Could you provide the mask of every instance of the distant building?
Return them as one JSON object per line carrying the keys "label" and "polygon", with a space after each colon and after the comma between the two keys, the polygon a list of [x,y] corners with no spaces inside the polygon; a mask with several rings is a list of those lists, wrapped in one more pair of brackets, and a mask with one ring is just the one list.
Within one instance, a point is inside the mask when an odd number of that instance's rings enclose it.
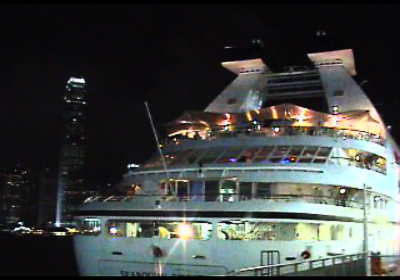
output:
{"label": "distant building", "polygon": [[16,224],[21,221],[27,224],[34,225],[36,221],[37,193],[37,181],[35,176],[36,174],[31,169],[22,167],[19,165],[14,166],[2,167],[0,171],[0,223],[8,226],[9,227]]}
{"label": "distant building", "polygon": [[54,171],[47,168],[41,170],[39,175],[38,188],[38,201],[36,226],[41,227],[46,227],[50,223],[54,223],[56,220],[57,198],[57,176]]}
{"label": "distant building", "polygon": [[88,195],[85,188],[84,178],[85,136],[85,96],[86,98],[85,81],[83,78],[79,78],[71,77],[67,83],[64,99],[64,111],[63,115],[64,125],[64,130],[61,142],[61,148],[59,165],[58,180],[57,210],[56,223],[63,223],[71,221],[72,217],[71,213],[75,206],[81,203]]}

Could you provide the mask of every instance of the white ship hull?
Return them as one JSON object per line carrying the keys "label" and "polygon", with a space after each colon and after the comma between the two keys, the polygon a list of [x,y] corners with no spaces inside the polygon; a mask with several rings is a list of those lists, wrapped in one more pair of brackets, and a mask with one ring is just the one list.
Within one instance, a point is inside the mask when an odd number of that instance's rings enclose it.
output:
{"label": "white ship hull", "polygon": [[[127,192],[127,197],[89,200],[78,208],[74,215],[82,233],[74,237],[75,250],[80,272],[82,276],[225,275],[243,268],[263,265],[288,264],[305,260],[318,260],[333,256],[378,252],[384,255],[400,255],[399,178],[400,152],[369,99],[350,77],[356,73],[351,50],[308,55],[319,69],[272,74],[260,60],[240,61],[223,64],[239,76],[204,112],[189,112],[168,126],[170,130],[170,141],[161,156],[157,154],[142,166],[127,173],[118,188]],[[296,92],[300,96],[322,94],[329,106],[328,112],[320,112],[286,103],[265,108],[261,108],[262,100],[294,96]],[[299,267],[300,271],[310,269],[305,265]]]}

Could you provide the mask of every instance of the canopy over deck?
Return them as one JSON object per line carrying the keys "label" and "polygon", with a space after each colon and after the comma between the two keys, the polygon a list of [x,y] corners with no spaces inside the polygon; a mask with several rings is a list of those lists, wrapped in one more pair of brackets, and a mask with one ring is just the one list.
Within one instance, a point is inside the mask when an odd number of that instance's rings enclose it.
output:
{"label": "canopy over deck", "polygon": [[245,113],[226,114],[198,111],[187,111],[180,117],[172,122],[161,125],[166,129],[169,134],[181,131],[202,131],[221,130],[228,125],[239,127],[249,123],[270,124],[272,125],[277,124],[310,127],[310,126],[317,127],[317,126],[364,131],[376,134],[381,134],[379,122],[372,118],[368,110],[360,110],[338,114],[331,114],[319,112],[288,103],[252,111]]}

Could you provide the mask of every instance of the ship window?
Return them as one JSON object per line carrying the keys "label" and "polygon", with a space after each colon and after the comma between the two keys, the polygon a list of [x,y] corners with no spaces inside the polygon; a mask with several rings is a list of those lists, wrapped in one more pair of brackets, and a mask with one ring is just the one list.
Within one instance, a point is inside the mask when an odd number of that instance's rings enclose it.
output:
{"label": "ship window", "polygon": [[186,240],[189,239],[206,240],[210,239],[212,230],[212,224],[207,222],[192,222],[170,221],[115,221],[112,220],[108,222],[109,236],[135,238],[150,238],[173,239],[182,239]]}
{"label": "ship window", "polygon": [[228,98],[227,104],[231,105],[237,103],[237,99],[235,98],[230,98],[229,100]]}
{"label": "ship window", "polygon": [[278,146],[274,151],[272,154],[272,156],[284,156],[289,149],[289,146]]}
{"label": "ship window", "polygon": [[243,154],[238,160],[238,162],[251,162],[256,154],[257,152],[260,148],[249,148],[245,150]]}
{"label": "ship window", "polygon": [[120,222],[118,221],[108,222],[108,233],[110,236],[117,237],[122,237],[126,236],[126,227],[127,229],[126,223]]}
{"label": "ship window", "polygon": [[304,147],[300,146],[292,146],[288,154],[291,156],[299,156],[301,153]]}
{"label": "ship window", "polygon": [[196,161],[199,157],[206,149],[197,149],[199,150],[195,150],[194,152],[190,154],[186,160],[187,160],[188,164],[192,164],[196,162]]}
{"label": "ship window", "polygon": [[318,224],[306,223],[298,223],[296,229],[296,235],[298,240],[315,240],[315,241],[319,239],[318,232],[319,226]]}
{"label": "ship window", "polygon": [[252,183],[250,182],[240,182],[239,185],[239,200],[248,200],[252,198]]}
{"label": "ship window", "polygon": [[256,186],[256,197],[259,198],[266,198],[270,197],[271,193],[271,183],[258,182]]}
{"label": "ship window", "polygon": [[275,163],[279,163],[280,162],[282,158],[280,157],[271,157],[269,160],[270,162]]}
{"label": "ship window", "polygon": [[334,91],[333,95],[336,96],[343,96],[344,95],[344,91],[342,90],[338,90]]}
{"label": "ship window", "polygon": [[190,200],[193,201],[202,201],[203,199],[203,182],[205,181],[190,181],[190,189],[189,187],[190,195]]}
{"label": "ship window", "polygon": [[177,186],[176,184],[177,190],[177,195],[180,201],[181,200],[188,200],[188,193],[189,185],[189,181],[185,180],[180,180],[178,181],[177,182]]}
{"label": "ship window", "polygon": [[237,192],[236,189],[237,184],[236,181],[232,180],[223,180],[221,186],[220,192],[222,201],[234,201],[234,198]]}
{"label": "ship window", "polygon": [[275,147],[268,146],[267,147],[263,147],[258,153],[255,157],[253,161],[254,162],[265,162],[270,154],[274,148]]}
{"label": "ship window", "polygon": [[186,149],[188,150],[183,150],[181,151],[177,154],[175,154],[174,158],[172,158],[168,165],[171,165],[188,164],[188,162],[184,160],[193,150],[194,149]]}
{"label": "ship window", "polygon": [[317,154],[318,157],[328,157],[332,149],[331,147],[320,147]]}
{"label": "ship window", "polygon": [[306,147],[306,149],[304,151],[302,156],[307,157],[313,157],[315,154],[318,148],[319,147]]}
{"label": "ship window", "polygon": [[313,158],[301,158],[297,161],[300,163],[311,163],[312,159]]}
{"label": "ship window", "polygon": [[327,159],[325,158],[315,158],[313,162],[314,163],[320,164],[324,164],[325,163]]}
{"label": "ship window", "polygon": [[241,154],[243,150],[243,148],[241,147],[231,147],[223,153],[223,155],[216,161],[219,163],[233,163],[238,162],[239,157]]}
{"label": "ship window", "polygon": [[211,181],[205,181],[205,201],[215,201],[218,199],[219,195],[219,181],[215,180]]}
{"label": "ship window", "polygon": [[218,223],[218,231],[217,235],[218,239],[223,240],[296,240],[295,231],[296,223],[285,223],[263,222],[259,222],[237,221],[231,220],[233,221],[226,221]]}
{"label": "ship window", "polygon": [[323,224],[319,224],[319,240],[322,241],[326,241],[331,240],[331,228],[329,224],[325,224],[325,223]]}
{"label": "ship window", "polygon": [[344,225],[331,225],[331,240],[346,240],[345,229]]}
{"label": "ship window", "polygon": [[205,163],[210,163],[215,161],[221,154],[225,149],[224,147],[213,147],[215,148],[211,148],[199,159],[199,163],[200,162],[204,164]]}
{"label": "ship window", "polygon": [[85,219],[78,223],[78,230],[81,235],[96,235],[100,234],[101,230],[100,224],[101,226],[101,222],[99,219],[93,218],[85,218]]}
{"label": "ship window", "polygon": [[163,197],[167,194],[167,189],[166,182],[162,181],[160,184],[160,196]]}

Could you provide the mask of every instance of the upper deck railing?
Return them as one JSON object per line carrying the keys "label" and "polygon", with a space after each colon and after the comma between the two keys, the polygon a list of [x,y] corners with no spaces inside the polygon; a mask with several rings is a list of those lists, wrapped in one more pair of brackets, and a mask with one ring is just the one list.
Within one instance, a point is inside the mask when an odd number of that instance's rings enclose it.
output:
{"label": "upper deck railing", "polygon": [[[241,195],[236,193],[222,194],[196,194],[195,202],[200,200],[207,202],[223,202],[230,203],[236,201],[259,201],[263,200],[267,202],[285,202],[283,203],[300,202],[314,204],[335,205],[345,207],[363,209],[363,203],[349,198],[343,198],[339,199],[326,196],[298,195],[289,194],[273,195]],[[192,197],[188,196],[164,195],[165,196],[157,195],[139,195],[133,196],[100,196],[90,197],[85,200],[84,203],[102,202],[119,202],[142,197],[152,197],[161,199],[167,201],[186,202],[194,200]]]}
{"label": "upper deck railing", "polygon": [[385,140],[378,134],[376,134],[365,131],[338,128],[324,127],[320,126],[316,127],[312,126],[304,127],[306,126],[276,126],[272,128],[261,128],[260,125],[244,126],[232,128],[229,124],[223,128],[225,129],[207,131],[206,133],[198,134],[198,137],[191,138],[181,135],[168,138],[164,141],[167,145],[172,144],[179,145],[181,141],[186,139],[201,140],[211,140],[225,138],[234,138],[243,136],[262,137],[300,136],[308,136],[319,137],[323,136],[341,139],[352,139],[372,142],[385,146]]}

